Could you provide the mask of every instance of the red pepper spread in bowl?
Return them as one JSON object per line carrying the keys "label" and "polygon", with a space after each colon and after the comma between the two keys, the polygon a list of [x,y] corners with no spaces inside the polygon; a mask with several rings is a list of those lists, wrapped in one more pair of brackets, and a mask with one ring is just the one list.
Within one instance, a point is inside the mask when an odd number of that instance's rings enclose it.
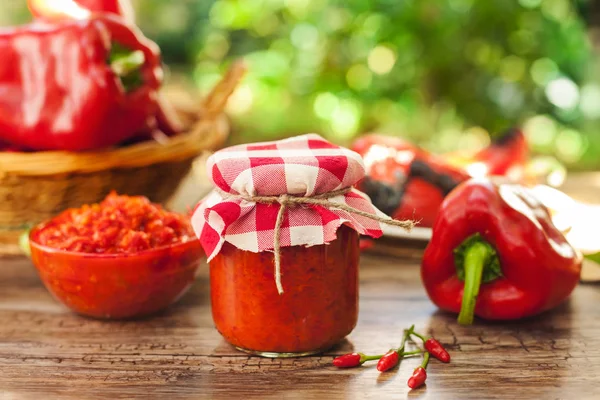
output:
{"label": "red pepper spread in bowl", "polygon": [[216,189],[202,200],[192,216],[192,223],[210,262],[212,313],[216,327],[226,340],[241,350],[267,357],[299,356],[318,353],[334,345],[351,332],[357,322],[358,294],[359,234],[377,237],[382,236],[381,223],[410,228],[411,222],[394,220],[377,210],[366,195],[351,187],[365,175],[362,158],[356,153],[330,143],[317,135],[305,135],[280,141],[236,146],[216,152],[207,160],[207,169]]}
{"label": "red pepper spread in bowl", "polygon": [[194,232],[187,217],[176,213],[166,211],[158,205],[151,203],[147,198],[140,196],[120,196],[113,192],[108,195],[100,204],[85,205],[78,209],[67,210],[37,230],[36,243],[58,249],[75,252],[112,254],[119,253],[133,253],[170,245],[195,238]]}
{"label": "red pepper spread in bowl", "polygon": [[187,216],[167,211],[142,196],[120,196],[112,192],[100,203],[67,210],[53,219],[34,228],[31,232],[29,238],[32,259],[46,287],[62,302],[78,313],[99,318],[126,318],[146,315],[163,309],[180,297],[191,285],[203,254],[201,247],[195,236]]}

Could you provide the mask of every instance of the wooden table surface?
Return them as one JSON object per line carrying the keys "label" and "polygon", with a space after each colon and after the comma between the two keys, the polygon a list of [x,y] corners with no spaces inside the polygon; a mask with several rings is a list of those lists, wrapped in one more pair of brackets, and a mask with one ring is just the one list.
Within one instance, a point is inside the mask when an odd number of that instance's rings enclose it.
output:
{"label": "wooden table surface", "polygon": [[[32,264],[25,258],[0,258],[0,400],[29,399],[193,399],[417,399],[587,399],[600,398],[600,285],[587,283],[579,285],[569,301],[552,311],[525,321],[505,323],[484,323],[480,321],[469,327],[458,326],[455,316],[439,311],[428,299],[420,282],[418,266],[423,244],[385,240],[377,249],[394,250],[395,257],[364,254],[361,263],[360,313],[357,327],[344,343],[317,357],[273,360],[249,356],[237,351],[224,342],[214,327],[211,317],[207,266],[203,266],[195,285],[177,304],[159,315],[140,321],[108,322],[89,319],[74,314],[53,299],[43,286]],[[452,358],[450,365],[431,361],[426,387],[411,392],[405,383],[419,361],[415,359],[404,360],[398,369],[380,375],[373,364],[354,369],[339,370],[330,365],[334,356],[352,351],[377,353],[398,345],[403,329],[413,324],[419,330],[435,336],[449,348]],[[567,192],[584,201],[598,201],[590,193],[600,194],[600,173],[573,175],[566,183]],[[201,194],[188,189],[199,185],[191,176],[173,204],[179,210],[196,202]]]}
{"label": "wooden table surface", "polygon": [[[404,259],[364,254],[361,265],[360,321],[353,333],[337,347],[317,357],[290,359],[265,359],[240,353],[224,342],[214,327],[211,319],[208,277],[206,265],[190,292],[166,312],[145,320],[122,322],[105,322],[77,316],[55,301],[44,288],[29,260],[22,258],[0,259],[0,399],[89,399],[112,398],[205,399],[396,399],[404,398],[455,399],[505,398],[510,399],[583,399],[600,398],[600,287],[592,284],[580,284],[569,301],[552,311],[526,321],[506,323],[477,323],[470,327],[460,327],[453,316],[439,311],[430,303],[420,283],[418,265],[419,249],[412,249]],[[419,330],[436,337],[449,348],[453,359],[449,365],[431,361],[426,387],[410,392],[406,383],[418,359],[406,359],[398,369],[380,375],[373,364],[354,369],[338,370],[331,365],[333,356],[355,350],[373,354],[397,346],[403,329],[414,323]]]}

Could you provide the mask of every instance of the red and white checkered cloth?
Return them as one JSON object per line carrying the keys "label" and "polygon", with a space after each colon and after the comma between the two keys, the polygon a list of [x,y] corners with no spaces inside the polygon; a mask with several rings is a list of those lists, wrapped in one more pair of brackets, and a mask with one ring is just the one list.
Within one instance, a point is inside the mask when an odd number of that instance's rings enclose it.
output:
{"label": "red and white checkered cloth", "polygon": [[[362,158],[355,152],[332,144],[315,133],[278,141],[235,146],[215,152],[207,161],[207,171],[214,185],[224,192],[234,195],[261,196],[276,196],[284,194],[303,196],[313,196],[350,187],[358,182],[365,174]],[[241,249],[253,252],[272,251],[274,247],[274,229],[280,204],[262,204],[231,197],[225,198],[215,189],[198,204],[192,215],[192,225],[210,261],[217,254],[225,241]],[[336,239],[336,231],[344,223],[362,234],[377,238],[383,234],[380,222],[338,209],[332,209],[317,205],[302,205],[287,208],[280,233],[280,247],[303,245],[308,246],[328,243]],[[366,195],[353,188],[348,194],[331,197],[329,201],[343,203],[370,214],[384,216],[382,212],[376,209]]]}

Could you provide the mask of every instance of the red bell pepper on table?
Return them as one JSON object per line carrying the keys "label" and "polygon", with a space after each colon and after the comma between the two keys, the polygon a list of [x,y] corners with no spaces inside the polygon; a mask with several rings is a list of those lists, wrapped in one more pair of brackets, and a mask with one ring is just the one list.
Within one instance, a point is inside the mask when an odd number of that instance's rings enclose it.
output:
{"label": "red bell pepper on table", "polygon": [[524,187],[516,184],[500,184],[484,179],[479,180],[473,179],[462,184],[449,194],[443,203],[433,229],[433,236],[424,253],[421,270],[422,280],[430,298],[439,308],[459,314],[458,321],[462,324],[472,324],[474,315],[491,320],[509,320],[532,316],[555,307],[569,296],[578,283],[582,264],[582,255],[570,245],[559,230],[552,224],[548,210]]}
{"label": "red bell pepper on table", "polygon": [[461,182],[469,178],[466,173],[449,165],[439,158],[417,147],[399,139],[378,135],[367,135],[354,142],[352,149],[363,156],[367,172],[365,179],[358,183],[358,189],[369,195],[374,205],[387,214],[399,219],[413,219],[419,222],[419,226],[431,227],[434,221],[444,197]]}
{"label": "red bell pepper on table", "polygon": [[0,53],[4,56],[0,69],[0,129],[0,138],[14,146],[37,150],[62,150],[79,151],[108,147],[124,141],[147,128],[148,121],[157,111],[156,94],[163,78],[158,47],[143,36],[137,28],[125,24],[122,19],[105,14],[99,14],[88,19],[63,22],[59,25],[35,24],[0,30]]}

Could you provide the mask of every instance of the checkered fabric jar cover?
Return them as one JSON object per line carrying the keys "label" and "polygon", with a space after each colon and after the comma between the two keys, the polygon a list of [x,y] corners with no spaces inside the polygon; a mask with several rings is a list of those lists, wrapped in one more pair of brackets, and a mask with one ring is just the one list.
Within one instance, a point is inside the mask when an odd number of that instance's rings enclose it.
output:
{"label": "checkered fabric jar cover", "polygon": [[[273,251],[274,247],[275,228],[277,216],[281,205],[277,203],[263,204],[247,199],[256,196],[280,196],[286,194],[296,196],[310,197],[351,187],[364,177],[365,171],[362,159],[357,153],[331,143],[316,134],[309,134],[278,141],[233,146],[214,153],[207,161],[207,171],[216,189],[199,202],[192,215],[192,225],[210,261],[220,250],[225,241],[240,249],[253,252]],[[279,239],[281,247],[323,245],[336,239],[336,231],[343,223],[361,234],[377,238],[383,234],[381,223],[372,219],[332,207],[310,204],[303,204],[286,208]],[[346,193],[327,199],[332,202],[342,203],[372,215],[385,216],[382,212],[375,208],[365,194],[353,188]]]}

